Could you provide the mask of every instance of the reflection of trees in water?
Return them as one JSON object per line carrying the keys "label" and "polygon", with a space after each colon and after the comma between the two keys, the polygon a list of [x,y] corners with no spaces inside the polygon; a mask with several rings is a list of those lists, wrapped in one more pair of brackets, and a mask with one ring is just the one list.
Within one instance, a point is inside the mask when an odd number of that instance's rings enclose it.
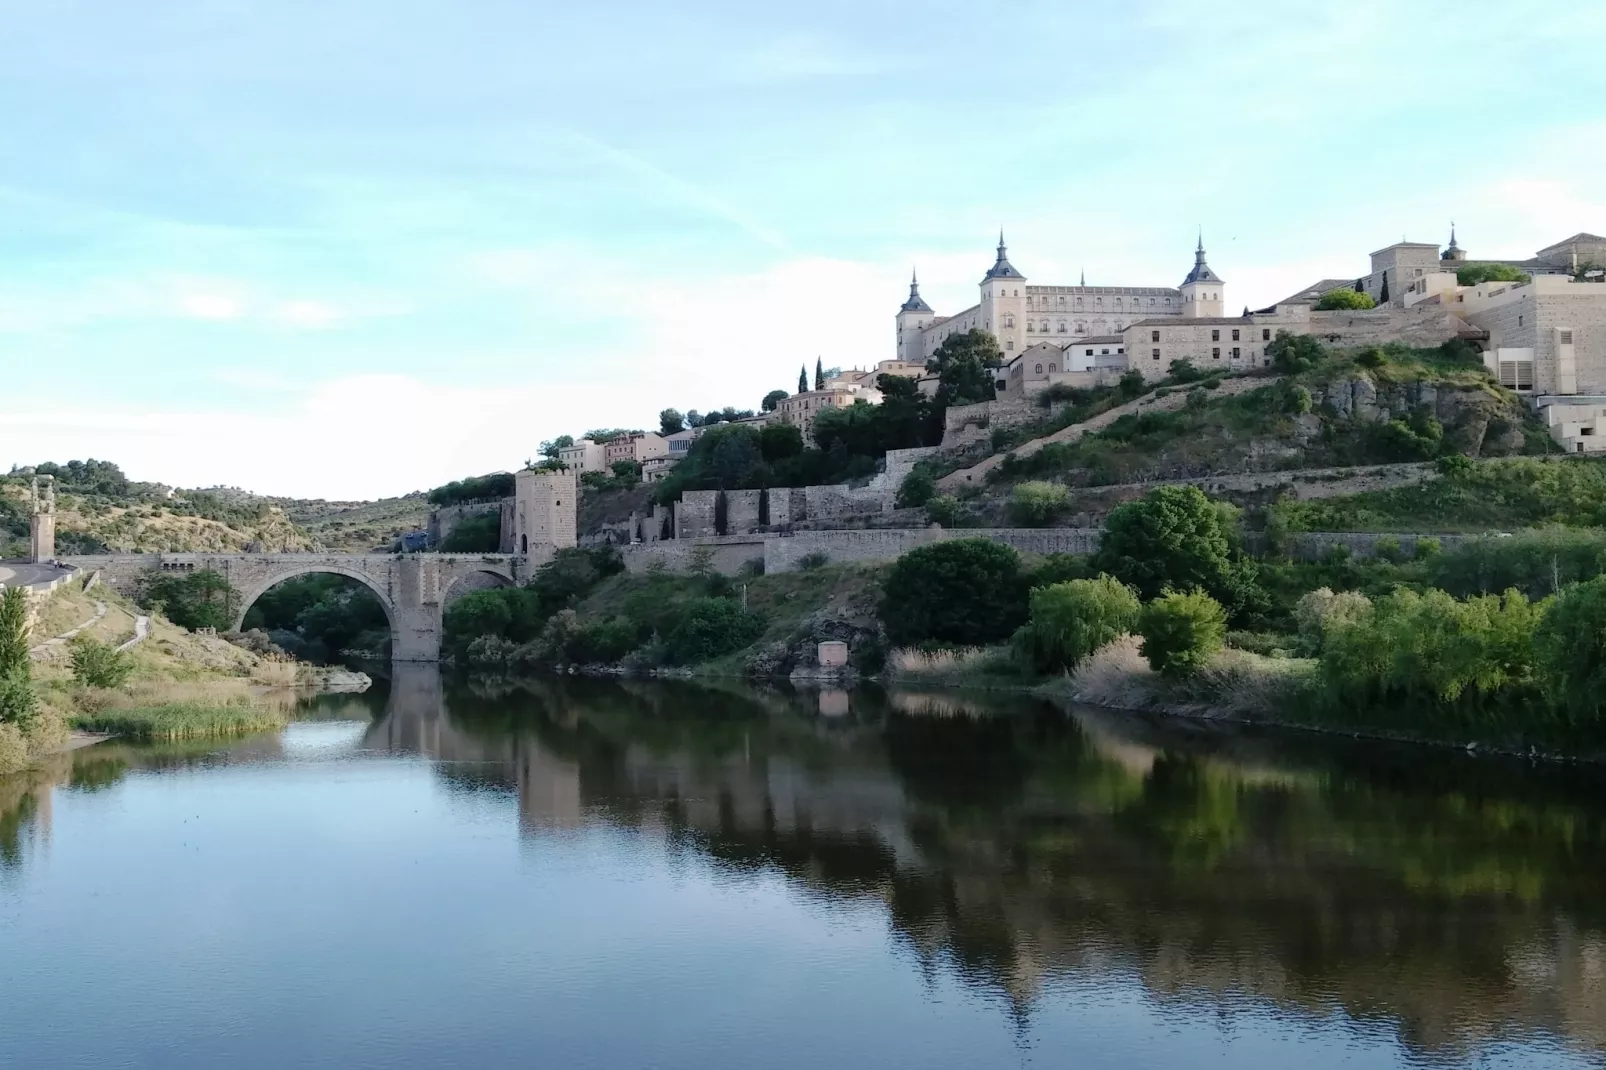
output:
{"label": "reflection of trees in water", "polygon": [[1321,1015],[1340,1007],[1354,1018],[1386,1021],[1420,1049],[1450,1049],[1517,1028],[1553,1029],[1588,1046],[1606,1048],[1606,943],[1601,940],[1606,844],[1600,795],[1588,778],[1557,766],[1530,770],[1409,749],[1190,730],[1095,716],[1077,719],[1037,703],[998,717],[908,717],[895,697],[856,694],[848,717],[816,717],[813,700],[666,685],[564,680],[492,695],[453,691],[445,759],[466,748],[504,769],[497,783],[517,788],[528,827],[594,820],[661,831],[669,843],[735,872],[781,871],[811,896],[882,901],[898,934],[933,969],[951,969],[974,983],[1002,988],[1025,1010],[1045,982],[1126,973],[1163,998],[1236,1000],[1248,996]]}

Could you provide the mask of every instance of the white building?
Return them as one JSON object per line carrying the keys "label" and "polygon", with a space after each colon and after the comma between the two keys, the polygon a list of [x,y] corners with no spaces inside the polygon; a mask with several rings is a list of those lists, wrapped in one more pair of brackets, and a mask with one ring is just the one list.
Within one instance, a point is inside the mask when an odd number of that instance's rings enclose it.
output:
{"label": "white building", "polygon": [[607,470],[606,447],[586,437],[576,441],[570,446],[561,448],[558,453],[558,460],[577,475],[589,472],[602,472]]}

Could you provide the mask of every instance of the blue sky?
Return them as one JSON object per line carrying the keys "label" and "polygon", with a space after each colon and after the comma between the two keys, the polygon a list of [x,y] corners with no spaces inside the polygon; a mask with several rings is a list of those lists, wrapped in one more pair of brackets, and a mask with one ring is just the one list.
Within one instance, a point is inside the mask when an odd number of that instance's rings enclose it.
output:
{"label": "blue sky", "polygon": [[1175,285],[1188,268],[1197,225],[1233,306],[1266,304],[1318,277],[1362,274],[1368,252],[1400,238],[1443,241],[1452,217],[1472,255],[1519,257],[1579,230],[1606,231],[1606,5],[1553,3],[1070,3],[552,4],[527,0],[143,0],[0,1],[0,465],[92,455],[117,459],[136,478],[340,499],[393,494],[523,462],[541,439],[598,425],[652,425],[660,408],[752,407],[766,390],[794,385],[800,362],[860,366],[891,355],[893,318],[913,263],[939,313],[970,305],[1002,224],[1015,265],[1035,281]]}

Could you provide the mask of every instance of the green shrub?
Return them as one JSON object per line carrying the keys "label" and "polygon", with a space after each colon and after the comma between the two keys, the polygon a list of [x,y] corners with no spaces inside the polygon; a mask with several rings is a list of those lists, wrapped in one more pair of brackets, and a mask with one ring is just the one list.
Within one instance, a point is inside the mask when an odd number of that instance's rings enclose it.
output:
{"label": "green shrub", "polygon": [[936,495],[936,484],[932,476],[922,468],[917,467],[904,478],[897,495],[896,504],[898,508],[912,508],[926,505]]}
{"label": "green shrub", "polygon": [[79,636],[72,641],[70,652],[72,671],[75,680],[86,686],[104,688],[117,688],[122,686],[133,672],[134,666],[132,658],[114,647],[85,636]]}
{"label": "green shrub", "polygon": [[437,547],[441,553],[494,553],[500,549],[501,521],[500,512],[496,511],[464,518],[455,525]]}
{"label": "green shrub", "polygon": [[1212,656],[1221,649],[1226,634],[1227,614],[1223,606],[1204,592],[1195,590],[1184,593],[1169,592],[1145,605],[1138,616],[1137,632],[1142,638],[1140,650],[1153,669],[1165,676],[1178,677],[1191,675],[1207,664]]}
{"label": "green shrub", "polygon": [[1185,358],[1171,361],[1168,368],[1169,378],[1179,384],[1195,383],[1205,375],[1189,360]]}
{"label": "green shrub", "polygon": [[10,724],[23,733],[30,731],[36,722],[38,712],[37,699],[31,683],[31,662],[29,652],[29,607],[27,590],[13,585],[0,594],[0,725]]}
{"label": "green shrub", "polygon": [[1417,537],[1414,555],[1417,560],[1428,560],[1436,556],[1441,552],[1442,546],[1441,540],[1436,537],[1429,536]]}
{"label": "green shrub", "polygon": [[930,640],[964,646],[983,646],[1008,638],[1026,617],[1026,597],[1015,550],[983,538],[945,541],[917,548],[898,559],[885,582],[881,617],[894,644],[911,645]]}
{"label": "green shrub", "polygon": [[1347,310],[1367,310],[1375,307],[1375,302],[1370,296],[1351,287],[1342,287],[1324,292],[1313,307],[1314,311]]}
{"label": "green shrub", "polygon": [[1075,580],[1089,579],[1093,577],[1087,556],[1057,553],[1045,556],[1041,562],[1026,575],[1025,584],[1027,589],[1050,586]]}
{"label": "green shrub", "polygon": [[1438,458],[1436,465],[1437,471],[1444,477],[1448,479],[1455,479],[1464,478],[1472,473],[1475,466],[1473,461],[1468,457],[1459,453],[1451,453]]}
{"label": "green shrub", "polygon": [[1507,264],[1481,263],[1469,263],[1457,269],[1457,281],[1460,286],[1474,286],[1491,281],[1530,282],[1532,277],[1514,266]]}
{"label": "green shrub", "polygon": [[1517,533],[1508,537],[1488,536],[1470,541],[1430,559],[1426,570],[1432,584],[1458,596],[1493,593],[1510,588],[1520,589],[1533,598],[1559,592],[1569,584],[1589,580],[1602,573],[1606,560],[1606,531],[1549,528]]}
{"label": "green shrub", "polygon": [[1293,374],[1309,370],[1326,358],[1327,352],[1320,342],[1308,334],[1293,335],[1284,330],[1279,330],[1274,338],[1266,347],[1266,354],[1272,358],[1272,365],[1279,372]]}
{"label": "green shrub", "polygon": [[641,645],[645,638],[640,627],[627,619],[614,617],[585,625],[568,637],[564,652],[569,662],[579,664],[614,663],[622,660]]}
{"label": "green shrub", "polygon": [[1356,363],[1362,367],[1371,370],[1381,369],[1388,361],[1387,355],[1379,347],[1371,346],[1361,351],[1355,358]]}
{"label": "green shrub", "polygon": [[1550,606],[1536,634],[1537,661],[1547,696],[1551,704],[1575,725],[1586,723],[1598,724],[1606,704],[1606,577],[1598,577],[1587,582],[1571,587],[1558,596]]}
{"label": "green shrub", "polygon": [[700,597],[688,600],[676,608],[673,625],[667,629],[663,639],[665,659],[671,664],[686,665],[702,663],[739,650],[755,641],[763,633],[764,621],[760,615],[747,609],[732,599]]}
{"label": "green shrub", "polygon": [[810,571],[818,569],[829,563],[829,556],[826,552],[816,551],[805,555],[798,560],[798,566],[801,570]]}
{"label": "green shrub", "polygon": [[1029,599],[1030,620],[1017,634],[1018,647],[1030,665],[1038,672],[1060,672],[1072,669],[1082,660],[1135,626],[1141,608],[1136,594],[1129,588],[1106,575],[1094,579],[1080,579],[1032,590]]}
{"label": "green shrub", "polygon": [[1009,517],[1020,526],[1039,527],[1048,526],[1070,506],[1071,498],[1069,490],[1063,485],[1037,481],[1021,483],[1015,487],[1008,504]]}
{"label": "green shrub", "polygon": [[926,507],[928,522],[947,527],[956,527],[960,525],[964,512],[962,505],[956,497],[944,494],[931,498],[926,503]]}

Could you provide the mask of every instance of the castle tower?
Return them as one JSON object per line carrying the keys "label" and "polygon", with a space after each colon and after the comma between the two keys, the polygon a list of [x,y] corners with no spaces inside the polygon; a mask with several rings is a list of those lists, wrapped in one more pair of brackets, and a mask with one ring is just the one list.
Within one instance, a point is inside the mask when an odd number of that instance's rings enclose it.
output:
{"label": "castle tower", "polygon": [[1455,231],[1455,226],[1452,220],[1449,246],[1441,253],[1440,260],[1448,262],[1461,262],[1466,260],[1466,252],[1458,244]]}
{"label": "castle tower", "polygon": [[572,470],[544,471],[526,469],[516,473],[515,482],[513,553],[528,556],[532,565],[550,560],[558,549],[577,546],[577,520],[578,488],[576,475]]}
{"label": "castle tower", "polygon": [[56,507],[55,502],[54,477],[49,475],[41,476],[35,475],[32,484],[32,514],[30,524],[30,560],[36,564],[47,563],[55,558]]}
{"label": "castle tower", "polygon": [[1186,277],[1180,287],[1183,301],[1183,316],[1189,318],[1219,317],[1223,316],[1224,282],[1210,268],[1206,262],[1201,231],[1197,247],[1194,267]]}
{"label": "castle tower", "polygon": [[981,295],[980,306],[982,328],[994,335],[1006,357],[1025,348],[1022,341],[1024,337],[1025,277],[1009,263],[1004,236],[1001,230],[995,264],[989,269],[980,284]]}
{"label": "castle tower", "polygon": [[919,294],[917,273],[912,272],[909,298],[900,308],[896,318],[897,334],[897,360],[923,364],[926,358],[922,342],[922,331],[933,324],[935,317],[934,312]]}

